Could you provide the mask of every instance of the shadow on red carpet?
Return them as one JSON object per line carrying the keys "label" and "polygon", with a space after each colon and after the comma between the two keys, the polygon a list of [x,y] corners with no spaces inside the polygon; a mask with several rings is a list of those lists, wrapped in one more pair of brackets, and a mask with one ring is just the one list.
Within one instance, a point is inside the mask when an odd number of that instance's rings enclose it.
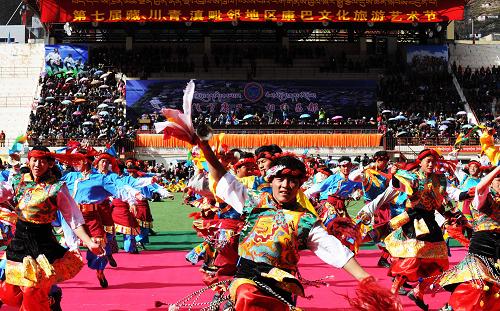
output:
{"label": "shadow on red carpet", "polygon": [[[185,251],[145,251],[137,255],[122,253],[114,255],[118,263],[118,268],[109,268],[105,271],[109,284],[109,288],[103,289],[99,286],[95,273],[86,267],[73,279],[59,285],[63,288],[62,308],[66,311],[86,311],[90,310],[103,311],[141,311],[168,310],[167,305],[160,308],[155,308],[154,301],[161,301],[167,303],[174,303],[193,292],[203,287],[199,266],[193,266],[184,260]],[[342,295],[354,296],[356,282],[342,270],[332,268],[323,263],[310,252],[306,251],[302,255],[300,269],[302,276],[308,280],[314,280],[330,275],[335,276],[328,281],[328,286],[306,288],[306,294],[314,296],[310,299],[299,299],[298,306],[308,311],[327,310],[350,310],[347,300]],[[382,285],[389,287],[391,282],[386,269],[376,267],[379,251],[373,250],[362,250],[357,258],[370,274],[379,279]],[[449,293],[441,291],[434,296],[426,295],[425,300],[430,306],[430,310],[442,307],[449,297]],[[464,257],[466,250],[462,248],[454,248],[452,252],[451,265],[455,264]],[[401,296],[405,311],[420,310],[406,297]],[[198,302],[208,302],[212,297],[212,292],[208,291],[199,298]],[[16,310],[5,306],[1,310]]]}

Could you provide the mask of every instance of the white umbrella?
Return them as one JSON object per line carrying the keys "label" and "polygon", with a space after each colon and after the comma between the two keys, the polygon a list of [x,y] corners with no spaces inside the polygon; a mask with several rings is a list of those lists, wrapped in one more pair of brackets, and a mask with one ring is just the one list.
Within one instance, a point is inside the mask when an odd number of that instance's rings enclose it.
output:
{"label": "white umbrella", "polygon": [[68,105],[72,103],[72,101],[67,99],[65,101],[64,99],[61,103],[61,104],[66,105]]}
{"label": "white umbrella", "polygon": [[99,109],[104,109],[109,107],[110,106],[104,103],[101,104],[96,107]]}
{"label": "white umbrella", "polygon": [[394,119],[398,121],[406,121],[407,119],[406,117],[402,115],[399,115],[394,118]]}
{"label": "white umbrella", "polygon": [[108,77],[111,72],[109,72],[102,74],[100,77],[100,79],[104,79]]}
{"label": "white umbrella", "polygon": [[76,110],[78,111],[73,112],[73,115],[81,115],[82,113],[83,112]]}
{"label": "white umbrella", "polygon": [[244,116],[243,119],[244,120],[253,119],[254,115],[250,114],[248,114]]}
{"label": "white umbrella", "polygon": [[55,98],[51,96],[47,97],[46,96],[45,101],[47,101],[48,102],[56,100],[55,99]]}
{"label": "white umbrella", "polygon": [[117,99],[116,100],[115,98],[114,103],[120,103],[124,100],[119,98]]}
{"label": "white umbrella", "polygon": [[109,88],[109,86],[104,84],[100,86],[99,85],[99,89],[105,89]]}
{"label": "white umbrella", "polygon": [[103,83],[101,81],[97,80],[93,80],[91,83],[91,85],[97,85]]}
{"label": "white umbrella", "polygon": [[82,77],[79,81],[79,83],[83,83],[88,81],[89,79],[86,77]]}
{"label": "white umbrella", "polygon": [[454,118],[450,118],[452,117],[448,118],[447,117],[446,121],[452,121],[453,122],[457,120]]}
{"label": "white umbrella", "polygon": [[438,129],[441,131],[443,131],[449,128],[448,127],[448,126],[444,124],[442,125],[440,125]]}
{"label": "white umbrella", "polygon": [[72,77],[68,77],[65,81],[65,83],[67,83],[72,81],[75,79]]}
{"label": "white umbrella", "polygon": [[469,129],[473,128],[473,125],[469,124],[466,124],[462,126],[461,129]]}
{"label": "white umbrella", "polygon": [[398,133],[397,132],[396,137],[399,137],[404,136],[408,134],[408,132],[404,131],[402,131]]}
{"label": "white umbrella", "polygon": [[95,115],[91,116],[91,119],[99,119],[99,116],[98,115]]}
{"label": "white umbrella", "polygon": [[382,114],[389,114],[393,112],[390,110],[384,110],[383,109]]}
{"label": "white umbrella", "polygon": [[109,112],[106,111],[102,111],[98,113],[100,114],[98,115],[105,116],[109,115]]}
{"label": "white umbrella", "polygon": [[459,115],[467,115],[467,112],[465,111],[460,111],[456,114]]}
{"label": "white umbrella", "polygon": [[88,126],[95,124],[94,123],[90,121],[87,121],[85,122],[81,125]]}
{"label": "white umbrella", "polygon": [[340,120],[344,118],[341,116],[335,116],[331,119],[334,120]]}

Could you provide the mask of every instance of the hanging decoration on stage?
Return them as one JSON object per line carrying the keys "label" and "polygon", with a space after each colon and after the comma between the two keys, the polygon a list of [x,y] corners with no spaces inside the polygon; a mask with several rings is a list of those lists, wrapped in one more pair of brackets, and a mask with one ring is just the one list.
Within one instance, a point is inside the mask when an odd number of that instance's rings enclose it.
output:
{"label": "hanging decoration on stage", "polygon": [[463,19],[464,1],[452,0],[40,0],[41,16],[41,22],[229,22],[233,21],[254,22],[366,22],[422,23],[429,22],[437,22]]}

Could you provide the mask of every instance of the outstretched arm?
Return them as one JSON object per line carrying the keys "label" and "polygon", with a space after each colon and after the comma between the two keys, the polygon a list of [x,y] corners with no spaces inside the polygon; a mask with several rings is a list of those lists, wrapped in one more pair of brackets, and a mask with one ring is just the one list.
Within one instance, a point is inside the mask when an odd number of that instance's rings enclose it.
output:
{"label": "outstretched arm", "polygon": [[476,189],[477,193],[481,195],[482,194],[486,191],[492,182],[495,177],[500,173],[500,166],[497,166],[496,168],[483,178],[481,180],[476,187]]}
{"label": "outstretched arm", "polygon": [[66,185],[64,185],[59,192],[57,196],[57,205],[64,219],[71,228],[76,235],[84,244],[89,250],[97,255],[102,255],[106,252],[101,248],[101,246],[93,241],[86,232],[83,226],[85,222],[81,212],[73,198],[70,195]]}
{"label": "outstretched arm", "polygon": [[354,254],[333,235],[329,235],[322,225],[318,223],[316,223],[309,234],[307,247],[317,255],[321,260],[330,265],[337,268],[342,268],[354,277],[355,279],[360,280],[370,276],[359,264],[354,257]]}
{"label": "outstretched arm", "polygon": [[384,192],[379,195],[372,201],[364,206],[358,213],[358,215],[365,214],[371,217],[378,208],[386,203],[391,201],[397,196],[398,192],[392,185],[389,185],[389,186]]}
{"label": "outstretched arm", "polygon": [[348,261],[344,266],[343,269],[356,279],[359,281],[371,276],[369,274],[362,268],[354,257],[351,257]]}
{"label": "outstretched arm", "polygon": [[221,178],[226,174],[226,170],[220,162],[207,141],[200,141],[198,144],[200,148],[203,152],[207,163],[209,168],[209,172],[212,177],[217,184]]}
{"label": "outstretched arm", "polygon": [[494,179],[500,172],[500,166],[497,166],[496,168],[483,178],[481,180],[475,189],[475,195],[472,204],[476,209],[481,210],[482,210],[485,205],[487,201],[488,195],[490,193],[489,188]]}

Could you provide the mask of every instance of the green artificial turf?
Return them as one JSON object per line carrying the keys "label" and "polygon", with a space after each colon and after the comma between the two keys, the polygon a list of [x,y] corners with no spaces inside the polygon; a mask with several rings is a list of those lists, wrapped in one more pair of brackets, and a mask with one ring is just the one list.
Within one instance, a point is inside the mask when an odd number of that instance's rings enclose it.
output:
{"label": "green artificial turf", "polygon": [[[182,203],[182,194],[176,192],[174,200],[168,200],[161,202],[150,202],[151,211],[154,219],[154,230],[158,235],[150,237],[150,243],[146,246],[148,250],[186,250],[191,249],[203,240],[195,234],[197,233],[192,228],[192,223],[193,219],[189,218],[190,213],[198,211],[197,209]],[[348,212],[353,218],[363,206],[363,201],[352,201],[348,203]],[[361,249],[374,249],[377,247],[372,243],[365,243]],[[459,246],[458,242],[452,239],[451,246]],[[120,245],[123,238],[119,234],[117,238]]]}
{"label": "green artificial turf", "polygon": [[[174,200],[168,200],[161,202],[150,202],[151,211],[154,219],[154,230],[158,234],[155,236],[150,236],[150,243],[146,246],[148,250],[166,250],[170,249],[181,250],[187,250],[191,249],[203,240],[195,234],[197,233],[192,228],[192,223],[193,219],[189,218],[190,213],[198,211],[197,209],[182,203],[182,194],[176,193]],[[353,201],[348,204],[348,210],[351,215],[356,215],[359,210],[363,205],[361,201]],[[363,248],[372,249],[376,247],[372,244],[365,244]],[[119,244],[121,244],[122,238],[119,234],[117,237]]]}

